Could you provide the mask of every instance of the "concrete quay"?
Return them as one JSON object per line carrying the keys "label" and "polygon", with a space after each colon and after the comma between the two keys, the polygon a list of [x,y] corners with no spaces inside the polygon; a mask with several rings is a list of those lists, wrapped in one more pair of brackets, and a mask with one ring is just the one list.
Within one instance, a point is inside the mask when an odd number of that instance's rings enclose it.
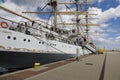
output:
{"label": "concrete quay", "polygon": [[40,68],[38,69],[34,69],[32,68],[16,72],[3,75],[0,76],[0,80],[120,80],[120,62],[119,64],[120,58],[120,52],[105,52],[105,54],[103,54],[91,55],[80,59],[80,61],[75,61],[74,59],[62,61],[53,63],[40,66]]}

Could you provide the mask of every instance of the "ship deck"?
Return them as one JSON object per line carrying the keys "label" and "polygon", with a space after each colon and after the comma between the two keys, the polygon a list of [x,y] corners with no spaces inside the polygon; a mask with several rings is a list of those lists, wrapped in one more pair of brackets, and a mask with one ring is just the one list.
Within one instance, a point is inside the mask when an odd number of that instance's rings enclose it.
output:
{"label": "ship deck", "polygon": [[120,62],[119,64],[120,58],[120,52],[105,52],[105,54],[89,55],[91,56],[81,57],[82,58],[78,61],[77,61],[73,59],[65,60],[66,61],[61,61],[53,63],[40,66],[40,68],[38,69],[34,69],[32,68],[15,72],[6,74],[0,76],[0,80],[120,80]]}

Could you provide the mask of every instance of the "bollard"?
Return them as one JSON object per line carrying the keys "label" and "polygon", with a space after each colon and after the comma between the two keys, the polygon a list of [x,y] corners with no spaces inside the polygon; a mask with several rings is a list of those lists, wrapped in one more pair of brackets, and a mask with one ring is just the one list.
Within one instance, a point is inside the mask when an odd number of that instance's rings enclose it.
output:
{"label": "bollard", "polygon": [[98,50],[98,54],[103,54],[104,51],[103,48],[99,48]]}
{"label": "bollard", "polygon": [[40,67],[40,63],[34,63],[34,69],[38,69]]}

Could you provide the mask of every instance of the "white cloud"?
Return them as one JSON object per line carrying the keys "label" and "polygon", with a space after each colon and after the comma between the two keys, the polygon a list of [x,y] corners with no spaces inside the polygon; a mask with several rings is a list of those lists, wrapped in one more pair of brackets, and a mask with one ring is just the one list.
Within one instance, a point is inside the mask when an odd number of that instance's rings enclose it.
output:
{"label": "white cloud", "polygon": [[120,0],[115,0],[119,3],[120,3]]}
{"label": "white cloud", "polygon": [[[90,31],[97,32],[91,35],[96,43],[98,45],[96,46],[102,47],[106,47],[107,49],[120,48],[117,46],[120,46],[120,38],[119,34],[118,37],[114,38],[108,38],[108,36],[111,36],[107,33],[110,32],[116,33],[118,31],[115,29],[109,28],[110,27],[111,23],[107,23],[109,24],[105,23],[107,22],[111,19],[115,19],[120,17],[120,13],[119,15],[120,9],[120,5],[119,5],[115,8],[111,8],[107,10],[103,11],[101,11],[103,10],[98,8],[92,7],[94,8],[89,8],[91,11],[91,9],[94,10],[98,10],[90,13],[94,13],[97,14],[95,13],[99,14],[96,16],[100,19],[96,20],[95,21],[94,19],[93,24],[94,22],[100,24],[100,26],[98,27],[93,27],[89,28],[92,30]],[[108,28],[107,30],[103,29],[105,28]]]}
{"label": "white cloud", "polygon": [[104,48],[108,50],[109,48],[109,50],[113,49],[116,50],[114,49],[119,50],[120,50],[120,46],[119,48],[120,44],[120,40],[117,40],[113,38],[106,39],[104,38],[97,38],[99,39],[95,41],[98,48],[100,48],[98,47]]}
{"label": "white cloud", "polygon": [[105,0],[98,0],[99,3],[103,2]]}
{"label": "white cloud", "polygon": [[104,24],[99,25],[104,28],[109,27],[109,24],[108,24],[102,23]]}
{"label": "white cloud", "polygon": [[[102,9],[96,8],[95,7],[89,8],[90,10],[98,10],[95,12],[94,13],[98,14],[97,17],[100,19],[96,20],[99,23],[101,24],[101,23],[104,23],[110,20],[110,19],[114,19],[118,17],[120,17],[119,11],[120,12],[120,5],[118,5],[116,8],[111,8],[105,11],[102,11]],[[93,12],[92,13],[93,13]]]}
{"label": "white cloud", "polygon": [[[9,0],[7,0],[5,3],[1,4],[3,6],[11,10],[23,15],[21,12],[25,10],[26,10],[28,9],[24,6],[18,6],[18,5],[14,3]],[[22,19],[23,21],[23,19],[19,17],[4,11],[3,10],[0,14],[0,16],[3,16],[8,18],[9,19],[15,20],[18,21]],[[30,17],[35,17],[35,15],[26,15],[25,13],[25,16]],[[31,7],[29,7],[29,9],[36,10],[35,8]],[[3,12],[3,13],[2,14],[2,12]]]}
{"label": "white cloud", "polygon": [[99,14],[99,16],[101,19],[100,23],[101,22],[106,22],[111,19],[115,18],[120,17],[120,13],[119,15],[120,9],[120,4],[119,6],[115,8],[111,8],[108,10],[101,13],[103,14]]}
{"label": "white cloud", "polygon": [[109,29],[106,30],[106,32],[110,32],[115,33],[117,32],[117,30],[109,28]]}
{"label": "white cloud", "polygon": [[102,32],[100,31],[111,32],[117,32],[117,31],[113,29],[109,29],[105,31],[106,30],[102,30],[105,28],[110,26],[108,25],[112,25],[110,23],[108,24],[105,23],[107,22],[111,19],[117,18],[120,17],[120,13],[119,15],[120,9],[120,5],[115,8],[111,8],[105,11],[102,11],[102,9],[97,8],[93,7],[88,9],[91,10],[98,10],[90,13],[97,14],[99,14],[95,17],[99,18],[97,20],[93,20],[93,23],[96,23],[100,25],[99,27],[91,28],[93,30],[98,31]]}
{"label": "white cloud", "polygon": [[119,36],[115,38],[117,39],[115,40],[120,40],[120,36]]}

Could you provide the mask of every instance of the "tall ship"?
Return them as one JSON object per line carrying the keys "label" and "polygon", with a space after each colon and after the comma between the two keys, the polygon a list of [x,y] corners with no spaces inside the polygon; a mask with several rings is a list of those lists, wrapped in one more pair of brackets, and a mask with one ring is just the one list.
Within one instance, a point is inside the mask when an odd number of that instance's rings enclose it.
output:
{"label": "tall ship", "polygon": [[[25,19],[24,21],[20,21],[9,19],[4,16],[0,16],[0,68],[2,69],[6,69],[10,70],[15,69],[21,69],[25,68],[32,67],[34,63],[39,62],[37,63],[44,64],[71,58],[79,57],[83,55],[91,54],[96,53],[96,48],[94,43],[90,37],[89,36],[89,26],[96,26],[96,24],[90,24],[88,21],[88,16],[91,15],[95,15],[93,14],[89,14],[89,11],[85,10],[84,8],[82,9],[78,8],[83,4],[87,6],[87,0],[74,0],[66,2],[60,2],[60,0],[46,0],[47,2],[45,6],[41,9],[45,9],[45,7],[50,7],[52,11],[46,10],[48,11],[41,10],[40,12],[39,10],[35,11],[25,11],[21,12],[23,15],[20,14],[2,5],[0,5],[0,9],[9,13]],[[39,15],[43,14],[47,16],[52,13],[52,16],[48,19],[52,22],[47,22],[49,23],[39,20],[35,20],[24,16],[24,14],[40,14]],[[59,5],[64,5],[66,11],[59,11],[58,6]],[[70,23],[64,21],[66,17],[65,18],[66,15],[72,17],[70,21]],[[81,22],[81,18],[80,16],[84,17],[84,23]],[[17,25],[16,26],[12,25],[13,23]],[[69,9],[73,7],[73,10]],[[73,5],[76,7],[71,6],[69,5]]]}

